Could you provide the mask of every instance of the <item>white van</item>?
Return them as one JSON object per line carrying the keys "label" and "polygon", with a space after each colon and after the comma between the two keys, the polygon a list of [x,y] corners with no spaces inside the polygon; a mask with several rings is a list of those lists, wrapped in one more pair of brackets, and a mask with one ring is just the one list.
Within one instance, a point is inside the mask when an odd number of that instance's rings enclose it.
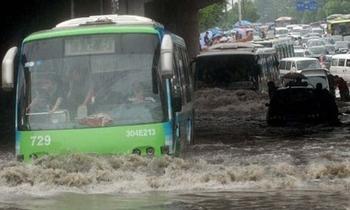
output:
{"label": "white van", "polygon": [[330,69],[330,73],[334,75],[337,75],[342,78],[349,83],[350,81],[350,54],[340,54],[332,56],[332,61]]}
{"label": "white van", "polygon": [[321,69],[321,65],[318,59],[314,58],[302,57],[292,57],[290,58],[285,58],[280,61],[279,64],[280,75],[282,76],[286,74],[291,72],[295,72],[299,73],[303,70],[310,69]]}

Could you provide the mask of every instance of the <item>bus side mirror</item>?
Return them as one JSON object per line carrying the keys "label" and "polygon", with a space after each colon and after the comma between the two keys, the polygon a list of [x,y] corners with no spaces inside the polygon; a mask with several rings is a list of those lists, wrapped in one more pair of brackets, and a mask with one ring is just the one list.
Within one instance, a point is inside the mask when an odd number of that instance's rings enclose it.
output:
{"label": "bus side mirror", "polygon": [[165,34],[162,40],[161,47],[160,63],[161,65],[161,74],[163,77],[170,78],[173,76],[173,52],[174,54],[173,46],[173,42],[171,37],[169,34]]}
{"label": "bus side mirror", "polygon": [[6,90],[11,89],[9,90],[13,89],[14,85],[14,81],[15,63],[15,59],[17,54],[18,48],[16,47],[12,47],[6,53],[2,62],[2,88]]}

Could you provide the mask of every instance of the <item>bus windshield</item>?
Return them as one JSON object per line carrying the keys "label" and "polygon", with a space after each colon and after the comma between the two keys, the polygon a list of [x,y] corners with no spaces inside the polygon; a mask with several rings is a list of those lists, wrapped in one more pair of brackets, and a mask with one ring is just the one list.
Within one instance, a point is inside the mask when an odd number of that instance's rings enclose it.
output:
{"label": "bus windshield", "polygon": [[320,69],[321,67],[321,66],[318,60],[304,60],[302,61],[297,61],[297,68],[298,70],[313,69]]}
{"label": "bus windshield", "polygon": [[342,22],[332,23],[330,24],[331,34],[334,35],[340,35],[345,36],[350,35],[350,20],[345,20]]}
{"label": "bus windshield", "polygon": [[245,55],[233,54],[231,55],[223,55],[203,56],[198,58],[196,64],[196,75],[195,75],[197,83],[196,86],[197,89],[218,87],[224,89],[254,89],[254,82],[258,76],[257,65],[253,65],[255,57],[252,55]]}
{"label": "bus windshield", "polygon": [[165,121],[165,108],[161,101],[163,91],[159,91],[157,70],[159,57],[159,38],[153,34],[109,34],[107,35],[91,35],[57,38],[35,41],[24,44],[22,55],[22,59],[19,76],[19,113],[18,120],[19,128],[23,130],[66,129],[152,123]]}

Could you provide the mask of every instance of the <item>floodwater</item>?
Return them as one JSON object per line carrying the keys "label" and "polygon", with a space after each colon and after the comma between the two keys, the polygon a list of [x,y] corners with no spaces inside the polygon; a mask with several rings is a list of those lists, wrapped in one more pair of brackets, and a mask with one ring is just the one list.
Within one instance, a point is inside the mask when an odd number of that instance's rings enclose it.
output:
{"label": "floodwater", "polygon": [[[147,158],[136,156],[127,156],[121,157],[113,156],[103,157],[75,154],[57,158],[45,157],[36,161],[30,165],[14,161],[11,144],[0,147],[0,209],[168,209],[172,210],[193,209],[350,209],[350,133],[350,117],[346,115],[341,116],[342,125],[335,127],[324,125],[313,126],[301,125],[290,127],[267,127],[265,120],[267,97],[250,91],[226,91],[217,89],[197,91],[196,102],[196,144],[192,146],[180,157]],[[349,107],[343,103],[340,111],[347,112]]]}

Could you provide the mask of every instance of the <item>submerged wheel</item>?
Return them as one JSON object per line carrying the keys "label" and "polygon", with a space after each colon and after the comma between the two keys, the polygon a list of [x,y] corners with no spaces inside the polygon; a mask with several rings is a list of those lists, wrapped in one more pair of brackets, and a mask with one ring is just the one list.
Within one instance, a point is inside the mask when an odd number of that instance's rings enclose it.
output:
{"label": "submerged wheel", "polygon": [[186,155],[186,151],[188,151],[190,146],[190,145],[194,145],[194,119],[192,114],[192,117],[187,120],[187,124],[185,130],[186,128],[186,136],[185,134],[181,140],[180,138],[180,156],[183,157]]}

